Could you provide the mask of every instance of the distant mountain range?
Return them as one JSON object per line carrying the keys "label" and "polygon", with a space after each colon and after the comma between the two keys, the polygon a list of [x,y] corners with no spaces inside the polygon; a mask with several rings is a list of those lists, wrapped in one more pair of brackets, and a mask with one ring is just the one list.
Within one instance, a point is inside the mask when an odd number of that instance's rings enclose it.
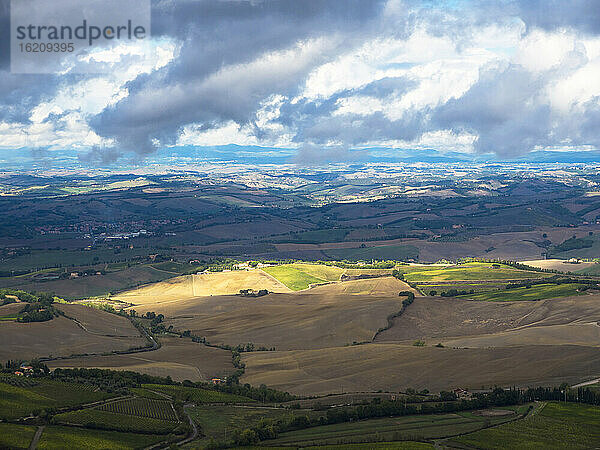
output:
{"label": "distant mountain range", "polygon": [[[206,161],[227,161],[245,164],[285,164],[296,163],[301,166],[343,162],[354,163],[375,163],[379,162],[402,163],[568,163],[600,163],[600,151],[536,151],[512,159],[498,156],[494,154],[473,154],[454,152],[443,152],[433,149],[399,149],[380,147],[331,152],[331,159],[321,157],[313,162],[311,158],[312,154],[307,155],[297,149],[253,146],[231,145],[201,147],[189,146],[163,148],[143,159],[135,155],[127,154],[123,158],[134,165],[148,163],[164,165],[174,165]],[[0,149],[0,169],[66,168],[89,167],[91,164],[80,159],[76,150],[56,150]],[[122,160],[117,163],[122,167]],[[107,169],[111,164],[106,164]]]}

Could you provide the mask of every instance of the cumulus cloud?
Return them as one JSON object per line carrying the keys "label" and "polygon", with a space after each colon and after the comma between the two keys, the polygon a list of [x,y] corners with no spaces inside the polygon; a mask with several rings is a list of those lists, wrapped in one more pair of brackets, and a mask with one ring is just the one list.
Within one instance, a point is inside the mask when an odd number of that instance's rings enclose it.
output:
{"label": "cumulus cloud", "polygon": [[[113,161],[125,152],[147,155],[160,146],[237,144],[298,147],[298,162],[340,160],[363,155],[349,150],[373,145],[416,148],[434,144],[438,150],[493,152],[509,158],[531,150],[558,147],[588,148],[600,145],[595,129],[600,125],[600,10],[589,1],[523,0],[456,2],[422,2],[414,0],[226,0],[153,0],[151,52],[125,47],[95,54],[81,64],[111,64],[120,70],[101,76],[63,74],[59,75],[14,76],[0,66],[0,146],[83,147],[81,161],[102,164]],[[0,24],[6,23],[7,11],[0,0]],[[145,57],[149,52],[158,56],[150,61]]]}

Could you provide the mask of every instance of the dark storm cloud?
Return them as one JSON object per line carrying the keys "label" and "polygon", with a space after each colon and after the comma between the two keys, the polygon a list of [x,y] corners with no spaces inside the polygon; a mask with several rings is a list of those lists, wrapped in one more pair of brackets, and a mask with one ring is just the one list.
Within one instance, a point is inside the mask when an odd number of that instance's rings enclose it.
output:
{"label": "dark storm cloud", "polygon": [[51,75],[10,74],[10,0],[0,0],[0,121],[13,122],[28,122],[32,109],[45,98],[54,93],[59,82],[59,76]]}
{"label": "dark storm cloud", "polygon": [[[518,27],[519,19],[526,24],[525,34],[541,29],[552,31],[564,28],[579,36],[600,33],[600,9],[591,1],[523,0],[455,2],[364,0],[153,0],[152,32],[155,38],[171,39],[179,46],[175,59],[164,67],[149,74],[140,74],[126,85],[129,95],[89,120],[91,126],[100,136],[116,140],[115,148],[95,148],[81,157],[84,162],[103,164],[116,160],[122,152],[129,151],[145,154],[155,151],[154,138],[165,144],[174,143],[183,125],[194,124],[197,131],[218,128],[231,121],[252,131],[256,138],[273,141],[278,138],[277,129],[259,126],[256,112],[271,95],[283,95],[286,99],[279,107],[279,117],[271,120],[282,125],[301,149],[301,161],[320,158],[319,145],[324,159],[345,158],[350,147],[378,141],[415,141],[428,131],[449,130],[454,133],[467,132],[476,136],[475,149],[479,152],[496,152],[505,156],[516,156],[535,148],[562,144],[577,145],[598,144],[597,130],[600,125],[600,110],[598,98],[589,99],[569,114],[561,115],[551,108],[547,95],[548,86],[569,76],[588,62],[585,50],[575,49],[552,71],[535,72],[514,64],[499,64],[481,69],[479,80],[464,94],[439,105],[397,112],[393,120],[383,112],[340,113],[339,108],[346,101],[361,96],[388,101],[392,98],[398,99],[419,85],[419,81],[402,77],[384,78],[354,89],[341,90],[324,98],[293,98],[303,91],[305,79],[314,69],[377,38],[403,40],[416,30],[452,41],[459,53],[476,42],[482,26]],[[53,95],[59,86],[68,86],[80,79],[73,76],[34,75],[14,76],[7,72],[8,51],[0,56],[0,121],[27,123],[33,107]],[[0,25],[8,23],[7,0],[0,0]],[[422,64],[393,60],[393,64],[405,69]],[[46,119],[60,126],[61,116]],[[332,141],[341,145],[323,150]]]}
{"label": "dark storm cloud", "polygon": [[[374,32],[371,28],[385,2],[378,0],[314,0],[306,1],[288,0],[266,1],[165,1],[156,3],[153,15],[153,34],[173,36],[182,42],[179,57],[172,64],[150,75],[137,79],[128,86],[130,95],[94,119],[91,124],[99,135],[116,139],[120,145],[126,149],[145,153],[153,150],[151,138],[157,138],[164,142],[173,142],[180,127],[193,122],[216,123],[232,120],[240,124],[252,123],[256,111],[264,100],[272,94],[292,95],[297,92],[302,81],[313,68],[327,61],[344,49],[349,49],[363,41],[365,33]],[[259,57],[274,52],[293,52],[285,58],[252,66]],[[245,72],[243,64],[249,64]],[[235,71],[230,66],[239,66]]]}
{"label": "dark storm cloud", "polygon": [[10,0],[0,0],[0,71],[6,71],[10,70]]}
{"label": "dark storm cloud", "polygon": [[483,70],[478,81],[460,98],[450,100],[438,108],[432,113],[430,126],[435,129],[450,129],[454,131],[464,131],[477,136],[474,146],[476,151],[480,153],[493,152],[506,157],[515,157],[535,149],[556,145],[580,145],[597,144],[599,140],[595,133],[588,132],[600,125],[599,116],[594,114],[599,108],[597,101],[590,101],[567,113],[560,113],[552,109],[545,89],[554,81],[566,78],[588,61],[582,49],[576,49],[567,54],[559,66],[546,71],[531,72],[518,65],[510,64],[504,67],[491,67]]}
{"label": "dark storm cloud", "polygon": [[596,34],[600,33],[600,8],[598,2],[593,0],[518,0],[511,5],[514,9],[514,14],[521,18],[529,27],[537,27],[549,30],[554,30],[560,28],[573,28],[588,33]]}
{"label": "dark storm cloud", "polygon": [[[300,143],[310,142],[320,144],[325,144],[331,141],[342,142],[346,146],[353,146],[379,140],[412,140],[419,137],[425,126],[426,111],[407,111],[400,120],[391,120],[380,112],[369,114],[346,113],[342,114],[333,114],[339,107],[343,100],[359,96],[387,99],[393,96],[398,98],[418,85],[415,81],[402,77],[387,77],[367,84],[359,88],[343,90],[325,99],[305,99],[294,104],[286,103],[281,107],[279,121],[284,125],[295,128],[297,132],[294,141]],[[313,152],[305,151],[306,157]]]}
{"label": "dark storm cloud", "polygon": [[519,66],[511,66],[502,70],[490,69],[482,73],[478,82],[473,86],[460,98],[450,100],[435,111],[433,119],[438,127],[460,131],[465,131],[476,135],[475,150],[481,153],[496,152],[505,156],[514,156],[545,141],[547,131],[550,125],[550,111],[548,106],[536,98],[544,85],[544,81],[541,77],[536,78]]}

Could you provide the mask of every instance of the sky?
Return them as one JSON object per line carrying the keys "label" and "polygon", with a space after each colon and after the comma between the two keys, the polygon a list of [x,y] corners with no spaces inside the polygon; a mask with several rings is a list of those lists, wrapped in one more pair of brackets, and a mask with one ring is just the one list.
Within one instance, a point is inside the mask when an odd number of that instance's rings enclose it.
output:
{"label": "sky", "polygon": [[[152,5],[152,38],[90,53],[87,60],[77,61],[56,74],[10,74],[9,55],[3,50],[0,62],[0,149],[33,154],[69,151],[88,164],[116,163],[128,156],[144,160],[160,149],[195,146],[202,147],[230,144],[295,149],[298,163],[323,159],[344,161],[353,150],[376,147],[390,149],[434,149],[442,153],[493,154],[510,159],[535,151],[596,151],[600,145],[600,10],[594,1],[524,0],[501,1],[303,0],[153,0]],[[73,64],[109,65],[107,74],[77,74]],[[4,29],[10,16],[6,0],[0,3],[0,24]]]}

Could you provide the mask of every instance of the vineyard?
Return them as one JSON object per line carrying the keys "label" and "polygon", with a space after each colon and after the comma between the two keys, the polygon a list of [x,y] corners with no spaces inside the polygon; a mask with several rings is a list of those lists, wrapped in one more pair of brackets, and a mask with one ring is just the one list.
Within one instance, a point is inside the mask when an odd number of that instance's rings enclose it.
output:
{"label": "vineyard", "polygon": [[80,410],[55,415],[52,422],[56,424],[73,425],[83,426],[89,428],[129,432],[134,432],[158,434],[166,434],[171,432],[180,425],[180,422],[169,420],[165,420],[115,413],[94,408]]}
{"label": "vineyard", "polygon": [[185,402],[190,401],[198,404],[205,403],[224,403],[247,402],[253,402],[254,400],[237,395],[199,388],[171,385],[161,385],[145,384],[143,387],[166,394],[177,400]]}
{"label": "vineyard", "polygon": [[178,421],[177,414],[169,401],[165,400],[158,400],[143,398],[132,398],[106,403],[96,408],[96,409],[109,412],[127,415],[156,419],[171,421]]}
{"label": "vineyard", "polygon": [[139,397],[147,398],[151,399],[164,400],[165,398],[169,398],[169,396],[165,394],[160,394],[144,388],[129,388],[130,393],[131,393]]}
{"label": "vineyard", "polygon": [[40,383],[34,379],[18,376],[2,374],[0,376],[0,382],[9,384],[13,386],[20,387],[30,387],[35,386]]}
{"label": "vineyard", "polygon": [[7,420],[38,413],[43,409],[73,406],[103,400],[114,396],[114,394],[99,391],[95,393],[90,386],[71,383],[66,383],[50,380],[41,380],[32,386],[15,386],[11,378],[10,383],[0,383],[0,419]]}

